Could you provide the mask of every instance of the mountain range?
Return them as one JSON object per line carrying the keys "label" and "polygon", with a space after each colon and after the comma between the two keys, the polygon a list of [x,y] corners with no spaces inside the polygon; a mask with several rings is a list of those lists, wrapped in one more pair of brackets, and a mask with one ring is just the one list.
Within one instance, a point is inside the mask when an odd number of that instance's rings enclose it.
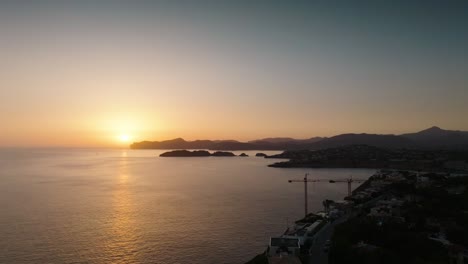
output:
{"label": "mountain range", "polygon": [[221,150],[281,150],[320,149],[350,145],[367,145],[386,148],[419,148],[442,149],[468,149],[468,131],[445,130],[435,126],[418,132],[398,135],[366,134],[342,134],[331,137],[314,137],[307,139],[279,138],[267,138],[245,142],[241,142],[233,140],[203,140],[187,141],[181,138],[163,141],[144,141],[131,144],[131,149],[198,149]]}

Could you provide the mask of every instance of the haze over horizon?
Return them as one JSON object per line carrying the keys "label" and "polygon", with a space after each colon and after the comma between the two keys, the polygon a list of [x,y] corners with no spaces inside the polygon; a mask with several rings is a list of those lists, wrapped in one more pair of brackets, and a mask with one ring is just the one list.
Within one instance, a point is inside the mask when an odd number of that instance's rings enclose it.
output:
{"label": "haze over horizon", "polygon": [[390,1],[363,1],[357,4],[298,1],[235,1],[166,2],[134,1],[127,3],[119,1],[84,1],[69,3],[54,1],[5,1],[0,4],[0,57],[0,147],[51,146],[125,146],[134,141],[171,139],[181,137],[187,140],[202,139],[230,139],[245,141],[269,137],[309,138],[316,136],[327,137],[344,133],[398,134],[415,132],[434,126],[452,130],[468,130],[468,95],[467,91],[468,77],[468,3],[463,1]]}

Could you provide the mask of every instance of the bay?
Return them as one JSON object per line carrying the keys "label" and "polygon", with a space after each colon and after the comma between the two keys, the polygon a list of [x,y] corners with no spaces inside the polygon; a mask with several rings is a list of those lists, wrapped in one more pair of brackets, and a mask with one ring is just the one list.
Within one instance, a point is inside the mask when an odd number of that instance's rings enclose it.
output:
{"label": "bay", "polygon": [[[288,225],[303,216],[303,185],[299,183],[288,184],[288,179],[302,179],[305,172],[310,173],[310,178],[339,179],[350,177],[367,179],[375,170],[359,169],[288,169],[271,168],[266,166],[276,161],[253,156],[259,151],[245,151],[250,157],[159,158],[160,150],[100,149],[1,149],[0,157],[0,263],[159,263],[163,264],[188,263],[243,263],[265,250],[270,236],[281,234]],[[315,183],[309,186],[309,211],[321,211],[323,199],[343,199],[347,192],[346,184]],[[271,155],[279,152],[263,152]]]}

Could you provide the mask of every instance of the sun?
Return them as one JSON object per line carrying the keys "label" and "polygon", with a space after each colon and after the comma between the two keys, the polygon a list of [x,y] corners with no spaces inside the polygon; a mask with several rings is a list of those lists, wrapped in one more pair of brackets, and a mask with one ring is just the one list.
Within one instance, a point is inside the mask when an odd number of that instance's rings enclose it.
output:
{"label": "sun", "polygon": [[131,137],[127,134],[120,134],[118,137],[119,141],[123,142],[127,142],[129,141]]}

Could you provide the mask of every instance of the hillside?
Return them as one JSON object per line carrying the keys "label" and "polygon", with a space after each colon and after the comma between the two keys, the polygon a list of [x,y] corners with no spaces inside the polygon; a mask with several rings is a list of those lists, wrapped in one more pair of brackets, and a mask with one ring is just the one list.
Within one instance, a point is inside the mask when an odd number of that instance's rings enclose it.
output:
{"label": "hillside", "polygon": [[403,134],[401,137],[411,140],[418,145],[429,147],[440,148],[438,147],[447,148],[468,148],[468,131],[449,130],[445,130],[435,126],[416,133]]}
{"label": "hillside", "polygon": [[131,149],[198,149],[221,150],[297,150],[308,149],[313,150],[351,145],[366,145],[384,148],[409,148],[438,149],[468,149],[468,132],[452,130],[445,130],[438,127],[432,127],[418,132],[399,135],[363,134],[342,134],[327,138],[318,137],[314,137],[307,139],[279,138],[267,138],[245,142],[241,142],[233,140],[203,140],[187,141],[181,138],[163,141],[144,141],[131,144]]}

